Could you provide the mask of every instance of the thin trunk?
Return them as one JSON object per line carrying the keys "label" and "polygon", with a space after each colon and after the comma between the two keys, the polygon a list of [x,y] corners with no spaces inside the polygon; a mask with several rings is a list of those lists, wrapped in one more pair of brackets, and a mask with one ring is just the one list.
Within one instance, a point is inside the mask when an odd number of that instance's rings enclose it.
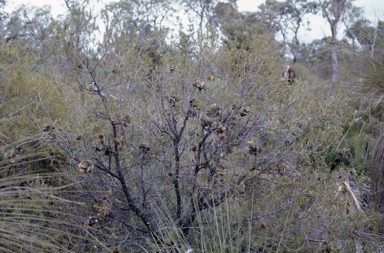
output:
{"label": "thin trunk", "polygon": [[333,72],[332,77],[332,88],[334,89],[338,83],[339,81],[339,76],[340,76],[339,72],[338,59],[338,44],[336,39],[333,39],[332,44],[332,68]]}
{"label": "thin trunk", "polygon": [[335,21],[332,25],[331,27],[332,37],[331,47],[332,53],[332,89],[334,90],[339,81],[339,75],[340,77],[338,62],[338,50],[337,31],[337,26],[338,22]]}

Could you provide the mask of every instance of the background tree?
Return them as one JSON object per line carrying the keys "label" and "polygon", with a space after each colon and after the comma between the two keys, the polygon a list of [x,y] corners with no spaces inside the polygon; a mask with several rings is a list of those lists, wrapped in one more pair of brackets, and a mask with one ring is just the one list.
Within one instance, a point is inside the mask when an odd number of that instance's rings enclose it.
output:
{"label": "background tree", "polygon": [[[298,57],[300,42],[298,36],[299,30],[305,25],[309,26],[306,24],[304,24],[304,17],[309,14],[316,14],[318,10],[317,7],[317,3],[315,2],[304,0],[292,1],[294,0],[288,0],[284,2],[273,1],[267,0],[264,4],[260,5],[258,15],[270,26],[276,26],[275,29],[279,30],[280,34],[283,37],[282,42],[284,47],[289,46],[287,54],[293,55],[293,62],[295,62]],[[274,29],[271,27],[272,31]]]}
{"label": "background tree", "polygon": [[215,8],[215,15],[212,21],[214,26],[219,28],[222,35],[222,40],[224,44],[231,48],[235,48],[239,49],[243,46],[242,44],[250,37],[257,35],[270,35],[273,41],[273,33],[269,33],[268,29],[262,21],[258,18],[257,14],[253,13],[241,13],[236,10],[231,4],[227,3],[218,3]]}
{"label": "background tree", "polygon": [[[352,47],[356,47],[356,40],[357,36],[355,33],[359,29],[356,29],[359,25],[360,26],[365,23],[366,24],[370,22],[363,17],[364,12],[362,8],[360,7],[353,6],[350,12],[349,12],[343,17],[342,21],[346,29],[346,37],[352,40]],[[353,27],[355,28],[354,30]]]}
{"label": "background tree", "polygon": [[339,26],[345,16],[353,7],[353,0],[320,0],[319,2],[322,12],[323,17],[325,18],[330,26],[331,32],[331,42],[330,42],[332,50],[332,72],[333,70],[332,79],[332,86],[334,90],[339,81],[340,76],[338,56],[338,32]]}
{"label": "background tree", "polygon": [[[236,0],[227,0],[223,2],[222,1],[212,0],[199,0],[185,1],[181,1],[182,6],[184,6],[185,14],[189,14],[188,15],[192,24],[195,19],[196,16],[198,21],[198,25],[197,32],[198,36],[202,36],[205,29],[204,29],[207,23],[208,24],[212,25],[212,21],[214,18],[214,9],[216,5],[225,3],[230,5],[234,8],[236,8]],[[191,16],[189,15],[190,11],[195,14]]]}
{"label": "background tree", "polygon": [[282,37],[283,43],[285,46],[287,39],[287,30],[288,28],[284,25],[282,21],[284,17],[283,15],[285,4],[284,2],[280,2],[273,0],[269,0],[259,6],[260,11],[256,13],[271,33],[276,34],[274,33],[280,32],[280,33]]}

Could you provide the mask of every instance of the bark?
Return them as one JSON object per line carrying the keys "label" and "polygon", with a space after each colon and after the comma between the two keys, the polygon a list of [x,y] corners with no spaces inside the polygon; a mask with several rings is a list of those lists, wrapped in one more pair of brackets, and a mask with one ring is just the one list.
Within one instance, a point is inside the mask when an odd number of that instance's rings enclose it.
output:
{"label": "bark", "polygon": [[339,23],[342,21],[342,18],[346,11],[347,11],[350,0],[327,0],[321,1],[319,1],[323,13],[323,17],[325,17],[330,26],[332,35],[331,45],[332,55],[332,71],[333,69],[332,78],[332,88],[335,88],[339,81],[340,75],[338,63],[338,50],[337,31]]}
{"label": "bark", "polygon": [[332,50],[332,86],[333,90],[335,88],[339,81],[340,73],[339,74],[338,57],[338,42],[336,38],[332,36],[333,37],[332,40],[331,44]]}

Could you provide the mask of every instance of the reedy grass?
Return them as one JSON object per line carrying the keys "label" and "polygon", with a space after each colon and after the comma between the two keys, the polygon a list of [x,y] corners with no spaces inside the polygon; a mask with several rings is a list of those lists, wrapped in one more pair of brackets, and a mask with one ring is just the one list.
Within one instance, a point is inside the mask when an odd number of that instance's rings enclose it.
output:
{"label": "reedy grass", "polygon": [[68,200],[62,197],[62,195],[70,194],[72,185],[68,185],[59,187],[52,187],[43,184],[45,180],[50,180],[57,177],[64,177],[64,175],[52,173],[53,174],[29,175],[17,175],[0,178],[0,252],[78,252],[81,248],[81,244],[87,242],[96,245],[100,245],[100,243],[95,242],[87,230],[83,227],[84,221],[75,214],[70,213],[71,206],[77,205],[84,206],[82,202]]}

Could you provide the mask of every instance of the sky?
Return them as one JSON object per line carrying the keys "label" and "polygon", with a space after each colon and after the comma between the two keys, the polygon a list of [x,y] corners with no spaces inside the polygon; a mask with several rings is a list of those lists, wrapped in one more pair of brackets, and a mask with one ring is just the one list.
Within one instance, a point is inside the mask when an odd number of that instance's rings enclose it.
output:
{"label": "sky", "polygon": [[[311,23],[311,31],[307,31],[303,29],[300,33],[301,34],[300,39],[303,42],[310,42],[316,39],[320,39],[331,34],[329,26],[324,19],[320,16],[314,16],[308,16],[308,18]],[[384,0],[355,0],[354,4],[359,7],[363,7],[366,17],[373,22],[376,22],[378,18],[384,19]],[[52,13],[54,17],[64,12],[66,8],[64,4],[64,0],[8,0],[8,3],[13,4],[14,7],[21,4],[30,3],[37,6],[42,6],[46,4],[52,6]],[[239,11],[257,11],[259,5],[265,2],[265,0],[238,0],[237,3]],[[107,2],[111,0],[104,0],[101,2]]]}
{"label": "sky", "polygon": [[[301,30],[299,38],[302,42],[310,42],[316,39],[321,39],[326,36],[330,36],[331,32],[329,26],[326,22],[321,16],[316,16],[312,15],[307,17],[311,23],[311,31]],[[371,21],[375,23],[380,16],[380,19],[384,19],[384,0],[355,0],[354,4],[359,7],[361,7],[364,9],[365,17]],[[237,4],[239,11],[257,11],[259,5],[265,2],[265,0],[238,0]]]}

